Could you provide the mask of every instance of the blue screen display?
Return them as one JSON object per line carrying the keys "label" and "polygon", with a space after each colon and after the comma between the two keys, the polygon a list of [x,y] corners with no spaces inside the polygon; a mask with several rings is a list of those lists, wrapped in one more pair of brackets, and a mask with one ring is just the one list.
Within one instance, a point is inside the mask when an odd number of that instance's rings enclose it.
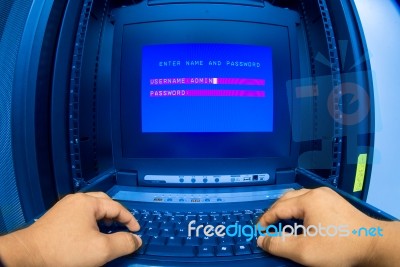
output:
{"label": "blue screen display", "polygon": [[168,45],[151,45],[142,47],[142,88],[141,95],[142,133],[209,133],[273,132],[273,89],[272,52],[271,47],[229,44],[170,44]]}

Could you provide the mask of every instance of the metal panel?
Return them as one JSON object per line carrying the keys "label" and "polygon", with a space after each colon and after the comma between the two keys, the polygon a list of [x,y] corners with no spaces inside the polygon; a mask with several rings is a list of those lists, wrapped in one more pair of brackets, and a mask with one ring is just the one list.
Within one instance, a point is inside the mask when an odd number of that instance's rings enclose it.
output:
{"label": "metal panel", "polygon": [[0,138],[0,234],[10,231],[20,226],[26,222],[23,214],[15,178],[13,155],[11,122],[12,118],[12,95],[14,79],[14,73],[16,66],[16,62],[22,36],[27,18],[32,2],[31,0],[19,0],[13,1],[2,1],[0,5],[0,33],[1,38],[0,47]]}

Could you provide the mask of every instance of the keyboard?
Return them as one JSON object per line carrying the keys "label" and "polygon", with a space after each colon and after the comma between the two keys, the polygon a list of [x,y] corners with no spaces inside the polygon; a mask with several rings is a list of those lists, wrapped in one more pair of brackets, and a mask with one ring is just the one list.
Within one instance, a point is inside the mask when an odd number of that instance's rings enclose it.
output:
{"label": "keyboard", "polygon": [[[199,225],[205,226],[210,225],[214,226],[221,225],[227,226],[236,224],[241,225],[255,225],[259,217],[264,213],[264,209],[244,210],[240,211],[236,210],[226,211],[204,212],[185,212],[130,209],[131,212],[139,222],[141,229],[136,234],[140,236],[142,240],[142,246],[133,254],[137,257],[151,258],[152,257],[164,257],[189,258],[194,261],[201,259],[220,257],[244,257],[248,258],[257,257],[267,257],[271,256],[257,246],[255,237],[250,239],[245,236],[206,236],[202,228],[198,231],[200,235],[196,236],[196,230],[191,231],[192,236],[188,236],[188,226],[191,221],[196,221],[191,226],[195,229]],[[127,231],[126,226],[115,223],[110,226],[100,225],[100,231],[107,233],[111,233],[119,231]]]}

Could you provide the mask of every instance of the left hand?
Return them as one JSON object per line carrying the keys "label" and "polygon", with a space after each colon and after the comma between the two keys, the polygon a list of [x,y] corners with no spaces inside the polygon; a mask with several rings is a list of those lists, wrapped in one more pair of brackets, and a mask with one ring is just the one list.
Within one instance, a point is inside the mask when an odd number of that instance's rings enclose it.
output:
{"label": "left hand", "polygon": [[30,227],[10,234],[0,238],[0,258],[6,266],[88,266],[100,266],[118,257],[132,253],[140,247],[142,243],[140,237],[131,233],[125,232],[110,234],[100,233],[97,224],[98,220],[115,220],[126,225],[129,230],[134,232],[139,230],[140,226],[131,213],[104,193],[97,192],[95,193],[79,193],[66,196]]}

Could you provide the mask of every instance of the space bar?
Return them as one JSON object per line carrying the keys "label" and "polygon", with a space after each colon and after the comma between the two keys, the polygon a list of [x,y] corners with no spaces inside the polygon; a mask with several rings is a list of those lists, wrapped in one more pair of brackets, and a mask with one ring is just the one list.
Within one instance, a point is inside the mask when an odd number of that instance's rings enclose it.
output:
{"label": "space bar", "polygon": [[181,246],[177,247],[172,246],[156,245],[149,244],[146,250],[145,254],[149,255],[158,256],[169,256],[186,257],[190,257],[194,256],[194,254],[193,247],[189,246]]}

